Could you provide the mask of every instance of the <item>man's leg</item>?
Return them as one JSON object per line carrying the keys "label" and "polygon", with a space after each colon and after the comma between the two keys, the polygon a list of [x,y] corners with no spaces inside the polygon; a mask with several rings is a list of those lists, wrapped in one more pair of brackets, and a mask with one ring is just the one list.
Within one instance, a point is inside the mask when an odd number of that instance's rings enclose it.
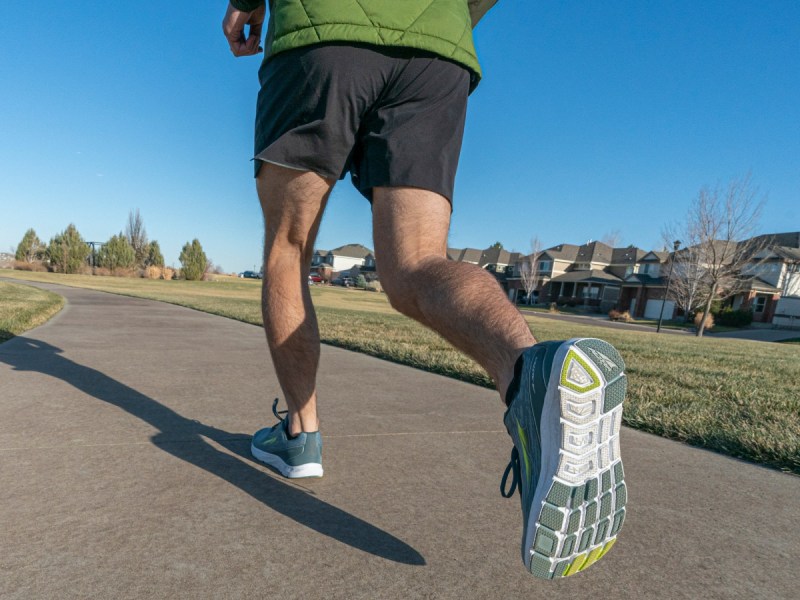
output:
{"label": "man's leg", "polygon": [[448,260],[446,254],[451,208],[446,198],[433,192],[416,188],[373,188],[374,239],[377,263],[382,283],[391,303],[397,310],[429,327],[477,361],[492,377],[503,399],[513,376],[514,365],[521,352],[536,343],[523,317],[508,300],[494,277],[478,266]]}
{"label": "man's leg", "polygon": [[262,309],[265,331],[274,365],[289,411],[289,431],[291,435],[318,430],[315,383],[320,351],[318,326],[307,283],[308,273],[313,254],[314,243],[327,199],[335,181],[325,179],[315,173],[299,171],[265,163],[260,170],[257,180],[257,189],[265,220],[264,273],[262,292]]}
{"label": "man's leg", "polygon": [[[520,372],[503,421],[514,443],[511,460],[501,483],[501,493],[508,498],[520,491],[523,515],[522,558],[527,568],[537,577],[552,579],[580,572],[604,556],[613,545],[625,519],[627,492],[619,447],[619,435],[626,384],[623,359],[609,343],[593,339],[578,339],[534,345],[535,341],[519,312],[510,304],[492,276],[476,266],[449,261],[445,257],[450,207],[443,196],[413,188],[375,188],[373,205],[376,253],[382,282],[394,307],[428,326],[480,363],[492,376],[503,399],[517,364]],[[510,489],[505,489],[510,474]]]}

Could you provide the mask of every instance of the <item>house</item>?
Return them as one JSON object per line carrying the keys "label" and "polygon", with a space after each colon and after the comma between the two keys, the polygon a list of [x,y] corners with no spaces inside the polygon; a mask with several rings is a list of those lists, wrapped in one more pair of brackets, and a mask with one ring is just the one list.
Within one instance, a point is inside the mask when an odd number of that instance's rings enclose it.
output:
{"label": "house", "polygon": [[[800,323],[800,307],[795,311],[792,298],[800,298],[800,232],[759,235],[736,244],[760,248],[750,258],[748,264],[742,271],[734,294],[724,302],[735,310],[752,310],[754,322],[784,324]],[[632,316],[657,319],[663,304],[665,318],[673,318],[676,309],[674,300],[664,299],[672,254],[664,252],[651,252],[637,260],[638,268],[625,278],[619,308],[629,310]],[[714,246],[722,247],[727,243],[719,241]],[[677,252],[686,252],[690,249],[684,249]]]}
{"label": "house", "polygon": [[463,262],[475,265],[491,273],[497,278],[498,282],[504,290],[508,290],[507,280],[513,270],[513,266],[519,259],[521,254],[517,252],[510,252],[502,248],[496,247],[490,247],[483,250],[471,248],[460,249],[452,248],[447,248],[447,258],[454,261]]}
{"label": "house", "polygon": [[665,300],[666,286],[669,274],[667,265],[671,256],[669,252],[649,251],[637,257],[636,262],[626,267],[626,273],[623,282],[618,309],[624,311],[628,311],[632,317],[637,318],[658,319],[663,312],[664,317],[669,320],[675,317],[676,307],[674,300]]}
{"label": "house", "polygon": [[513,267],[513,264],[520,258],[521,254],[517,252],[510,252],[502,248],[495,247],[491,247],[482,251],[478,266],[493,273],[505,275],[507,267]]}
{"label": "house", "polygon": [[609,271],[614,255],[614,249],[601,242],[593,241],[577,247],[574,253],[574,261],[565,272],[551,278],[549,284],[549,300],[553,302],[596,307],[602,311],[607,311],[615,306],[619,297],[619,292],[622,282],[620,278]]}
{"label": "house", "polygon": [[[534,293],[540,301],[589,307],[600,312],[607,312],[614,308],[631,311],[632,315],[641,316],[654,312],[656,305],[660,309],[666,286],[660,272],[670,255],[665,252],[648,252],[634,246],[614,248],[598,241],[591,241],[582,245],[562,244],[522,258],[515,265],[513,274],[509,279],[509,297],[514,301],[523,290],[522,271],[526,262],[535,261],[537,268],[537,280]],[[670,318],[675,310],[672,302],[665,313]]]}
{"label": "house", "polygon": [[372,265],[374,269],[374,256],[372,251],[364,246],[359,244],[349,244],[329,251],[323,250],[316,250],[312,258],[312,270],[321,265],[329,265],[334,272],[344,271],[350,269],[354,266],[364,267],[368,257],[371,257]]}
{"label": "house", "polygon": [[373,282],[379,280],[374,254],[370,253],[364,258],[364,265],[353,265],[350,269],[340,272],[340,276],[347,276],[356,281],[360,275],[364,275],[366,282]]}
{"label": "house", "polygon": [[800,232],[758,235],[747,242],[754,242],[761,249],[755,254],[743,273],[745,277],[742,287],[728,302],[733,309],[752,309],[754,322],[783,324],[783,317],[790,317],[791,322],[796,315],[786,308],[792,306],[792,301],[783,301],[783,310],[778,310],[780,299],[800,298]]}
{"label": "house", "polygon": [[521,257],[514,263],[512,272],[508,279],[509,300],[516,302],[520,296],[526,294],[522,274],[523,269],[530,269],[532,264],[536,266],[535,275],[536,281],[532,293],[536,297],[543,299],[549,298],[549,292],[544,293],[552,279],[566,273],[575,261],[580,246],[568,244],[561,244],[537,253]]}
{"label": "house", "polygon": [[470,248],[461,249],[451,248],[447,248],[447,258],[454,261],[468,263],[478,265],[480,264],[483,251],[481,250]]}

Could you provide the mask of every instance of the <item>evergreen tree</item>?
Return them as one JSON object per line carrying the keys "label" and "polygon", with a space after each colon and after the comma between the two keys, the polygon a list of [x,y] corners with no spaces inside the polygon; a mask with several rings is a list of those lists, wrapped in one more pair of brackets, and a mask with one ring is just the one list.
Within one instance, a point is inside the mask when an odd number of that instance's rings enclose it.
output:
{"label": "evergreen tree", "polygon": [[131,268],[135,265],[136,259],[135,251],[124,234],[120,233],[119,235],[112,236],[102,247],[99,252],[97,258],[99,266],[109,269],[112,273],[119,269],[127,269]]}
{"label": "evergreen tree", "polygon": [[186,243],[182,249],[179,257],[182,267],[183,277],[187,280],[201,280],[207,270],[209,263],[200,243],[196,238],[190,243]]}
{"label": "evergreen tree", "polygon": [[91,254],[91,250],[88,244],[84,240],[76,228],[74,224],[69,224],[65,230],[52,238],[47,249],[47,255],[52,265],[57,272],[68,273],[77,273],[86,262],[87,257]]}
{"label": "evergreen tree", "polygon": [[160,250],[160,246],[156,240],[153,240],[148,247],[147,256],[145,260],[145,266],[164,267],[164,258]]}
{"label": "evergreen tree", "polygon": [[15,259],[18,261],[30,263],[36,260],[41,260],[46,249],[32,227],[24,235],[16,250]]}

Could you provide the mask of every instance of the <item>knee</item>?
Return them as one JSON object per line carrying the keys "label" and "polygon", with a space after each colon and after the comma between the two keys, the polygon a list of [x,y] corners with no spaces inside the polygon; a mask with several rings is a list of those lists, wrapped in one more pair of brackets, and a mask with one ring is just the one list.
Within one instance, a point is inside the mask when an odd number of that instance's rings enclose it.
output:
{"label": "knee", "polygon": [[291,230],[282,231],[275,235],[266,234],[264,246],[264,268],[268,270],[283,269],[290,265],[295,264],[299,265],[310,264],[313,257],[313,245],[309,243],[308,238],[300,232]]}
{"label": "knee", "polygon": [[389,272],[381,272],[381,284],[384,291],[386,293],[391,306],[396,310],[404,315],[414,317],[416,302],[416,295],[413,283],[413,272],[405,269],[394,269]]}

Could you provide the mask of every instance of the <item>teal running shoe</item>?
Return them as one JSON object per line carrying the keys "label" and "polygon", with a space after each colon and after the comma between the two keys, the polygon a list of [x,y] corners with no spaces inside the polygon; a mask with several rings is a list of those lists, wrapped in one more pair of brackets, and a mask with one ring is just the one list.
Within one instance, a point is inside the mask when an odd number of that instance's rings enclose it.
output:
{"label": "teal running shoe", "polygon": [[[516,488],[520,492],[523,518],[522,559],[532,575],[547,579],[569,576],[584,570],[606,554],[613,545],[625,519],[627,495],[619,443],[623,403],[627,384],[623,360],[611,345],[600,339],[575,339],[567,341],[539,343],[525,351],[516,365],[515,379],[507,396],[510,401],[503,420],[514,443],[510,463],[501,479],[501,494],[511,498]],[[509,474],[513,478],[506,492]]]}
{"label": "teal running shoe", "polygon": [[[293,438],[289,437],[288,426],[288,419],[281,417],[277,409],[278,399],[275,399],[272,409],[274,414],[280,421],[272,427],[261,429],[254,434],[251,445],[251,453],[257,459],[277,469],[285,478],[323,477],[323,471],[321,463],[322,440],[319,432],[304,432]],[[280,411],[284,414],[289,411]]]}

